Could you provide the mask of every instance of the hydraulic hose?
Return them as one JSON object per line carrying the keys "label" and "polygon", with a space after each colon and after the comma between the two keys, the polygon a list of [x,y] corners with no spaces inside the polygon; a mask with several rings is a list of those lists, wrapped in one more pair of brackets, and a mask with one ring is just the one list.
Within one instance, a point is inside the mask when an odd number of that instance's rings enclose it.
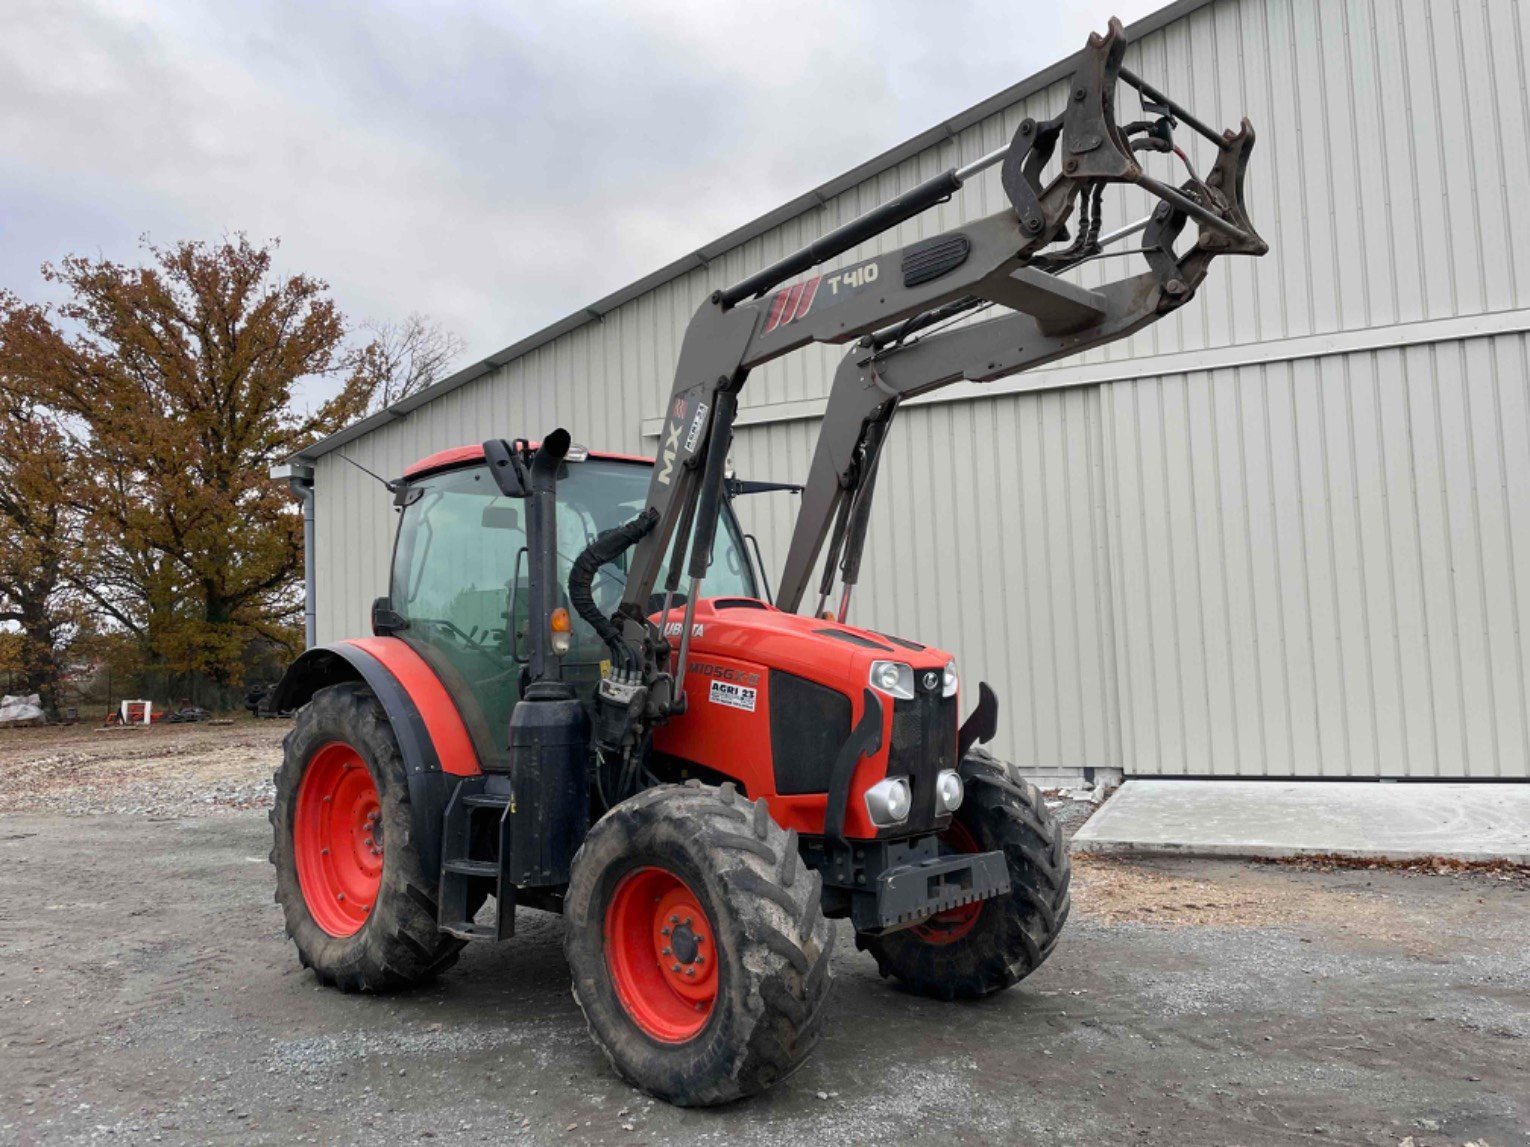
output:
{"label": "hydraulic hose", "polygon": [[595,575],[603,565],[613,561],[652,530],[659,517],[658,511],[651,506],[629,521],[599,534],[573,562],[568,581],[569,602],[575,611],[611,649],[624,665],[630,661],[620,630],[595,604],[591,588]]}

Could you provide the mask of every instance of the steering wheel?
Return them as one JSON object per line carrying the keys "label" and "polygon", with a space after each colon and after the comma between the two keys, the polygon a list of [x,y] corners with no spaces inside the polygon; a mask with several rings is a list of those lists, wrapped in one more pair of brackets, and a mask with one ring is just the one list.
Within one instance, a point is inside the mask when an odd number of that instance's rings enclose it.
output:
{"label": "steering wheel", "polygon": [[476,640],[475,636],[463,631],[459,626],[447,619],[425,619],[425,624],[431,625],[459,637],[465,645],[476,646],[480,643]]}

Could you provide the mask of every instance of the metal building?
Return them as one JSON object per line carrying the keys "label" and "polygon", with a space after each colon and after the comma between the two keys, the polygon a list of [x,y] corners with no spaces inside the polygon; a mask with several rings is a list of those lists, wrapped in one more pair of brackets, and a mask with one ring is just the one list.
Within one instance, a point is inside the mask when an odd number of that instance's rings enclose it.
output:
{"label": "metal building", "polygon": [[[1134,774],[1530,778],[1530,402],[1530,220],[1516,206],[1530,189],[1529,16],[1515,0],[1180,0],[1129,29],[1128,65],[1222,125],[1246,112],[1259,131],[1248,202],[1271,256],[1218,261],[1195,302],[1134,338],[1064,364],[987,386],[959,385],[905,405],[890,441],[854,621],[951,647],[969,682],[985,677],[1001,697],[1000,752],[1035,768],[1117,767]],[[567,426],[578,440],[607,449],[651,452],[686,320],[705,296],[913,184],[1005,144],[1022,118],[1061,107],[1062,62],[609,297],[304,452],[315,468],[319,639],[363,633],[372,597],[384,592],[393,520],[386,497],[339,453],[386,474],[446,446]],[[733,454],[743,476],[802,479],[837,354],[813,347],[750,377]],[[861,260],[997,210],[1005,200],[992,170],[957,199],[846,259]],[[740,501],[769,561],[784,559],[795,499],[776,493]],[[1145,199],[1107,201],[1106,229],[1144,214]]]}

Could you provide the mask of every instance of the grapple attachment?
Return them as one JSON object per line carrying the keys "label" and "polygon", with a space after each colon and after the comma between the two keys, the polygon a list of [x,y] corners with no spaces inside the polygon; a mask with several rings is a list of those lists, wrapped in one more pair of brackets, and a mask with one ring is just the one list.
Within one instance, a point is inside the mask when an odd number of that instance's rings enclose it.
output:
{"label": "grapple attachment", "polygon": [[[1126,43],[1120,22],[1113,18],[1105,35],[1092,34],[1071,80],[1067,108],[1051,120],[1024,119],[1017,129],[1003,162],[1001,181],[1028,239],[1020,254],[1037,268],[1054,274],[1100,254],[1101,199],[1109,184],[1136,184],[1161,201],[1151,217],[1136,228],[1146,231],[1144,251],[1170,303],[1187,298],[1204,273],[1208,259],[1195,259],[1189,266],[1177,266],[1171,243],[1191,218],[1200,229],[1194,250],[1208,254],[1263,255],[1269,249],[1250,223],[1244,197],[1244,175],[1255,138],[1251,123],[1244,117],[1238,130],[1215,131],[1175,101],[1121,65]],[[1203,180],[1173,134],[1182,125],[1205,137],[1218,148],[1216,161]],[[1144,152],[1172,154],[1182,162],[1188,177],[1176,188],[1149,175],[1137,159]],[[1122,81],[1138,91],[1146,118],[1120,126],[1116,116],[1116,94]],[[1078,201],[1079,217],[1071,246],[1059,251],[1044,250],[1067,235],[1065,226]],[[1043,171],[1060,151],[1059,172],[1043,186]]]}

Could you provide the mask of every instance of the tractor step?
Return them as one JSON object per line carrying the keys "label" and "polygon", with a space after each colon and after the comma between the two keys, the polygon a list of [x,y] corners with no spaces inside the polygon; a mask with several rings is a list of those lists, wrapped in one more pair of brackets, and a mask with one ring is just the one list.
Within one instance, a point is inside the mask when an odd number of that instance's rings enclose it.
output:
{"label": "tractor step", "polygon": [[464,796],[463,801],[464,805],[474,808],[493,808],[502,810],[509,807],[509,796],[489,793],[478,793]]}
{"label": "tractor step", "polygon": [[499,869],[498,863],[491,861],[455,859],[443,862],[443,869],[450,873],[468,876],[477,876],[497,878]]}
{"label": "tractor step", "polygon": [[[509,823],[504,814],[509,805],[508,777],[479,775],[462,779],[449,801],[444,816],[438,909],[438,930],[464,940],[504,940],[513,935],[517,887],[506,878],[503,861],[509,858]],[[474,905],[481,904],[486,882],[490,882],[495,901],[495,919],[488,924],[478,924],[472,918]]]}

